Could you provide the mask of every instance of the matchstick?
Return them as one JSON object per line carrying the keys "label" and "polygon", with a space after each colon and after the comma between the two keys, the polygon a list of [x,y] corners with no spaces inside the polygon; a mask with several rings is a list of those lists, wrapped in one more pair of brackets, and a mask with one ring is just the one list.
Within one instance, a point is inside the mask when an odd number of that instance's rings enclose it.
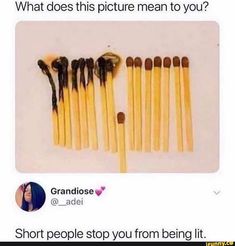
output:
{"label": "matchstick", "polygon": [[106,73],[107,71],[106,78],[106,82],[105,87],[106,87],[107,107],[108,119],[109,135],[109,139],[110,151],[113,153],[117,152],[117,144],[116,127],[116,123],[115,104],[113,88],[113,64],[110,58],[106,62]]}
{"label": "matchstick", "polygon": [[58,112],[59,130],[59,145],[61,146],[65,146],[65,119],[64,104],[63,85],[63,76],[62,65],[60,61],[61,60],[57,58],[51,62],[51,66],[53,70],[58,72],[59,91],[59,95]]}
{"label": "matchstick", "polygon": [[70,104],[70,98],[68,82],[68,59],[65,57],[60,57],[60,59],[62,66],[63,87],[64,104],[65,120],[65,146],[68,148],[72,148],[72,140],[71,123]]}
{"label": "matchstick", "polygon": [[163,75],[163,117],[163,123],[162,121],[163,127],[163,150],[164,152],[168,152],[169,150],[169,119],[170,113],[169,115],[170,109],[170,72],[171,60],[169,57],[165,57],[163,63],[164,68]]}
{"label": "matchstick", "polygon": [[87,102],[88,116],[89,136],[89,140],[91,148],[91,149],[96,150],[98,149],[98,143],[97,128],[96,115],[95,102],[95,98],[94,83],[93,76],[94,62],[92,58],[88,58],[90,59],[86,59],[86,63],[88,71],[87,82],[88,80],[87,87]]}
{"label": "matchstick", "polygon": [[79,66],[79,64],[78,60],[74,60],[71,62],[72,74],[72,89],[71,93],[72,99],[72,105],[73,125],[72,123],[73,129],[73,137],[74,141],[75,149],[80,150],[81,148],[81,139],[80,124],[79,105],[79,99],[77,79],[77,74]]}
{"label": "matchstick", "polygon": [[153,77],[154,75],[153,82],[153,148],[155,151],[159,151],[160,149],[160,139],[161,119],[161,71],[162,61],[161,57],[158,56],[154,58],[154,70]]}
{"label": "matchstick", "polygon": [[141,73],[142,61],[140,57],[136,57],[134,61],[134,67],[135,65],[134,74],[134,110],[135,130],[135,150],[140,151],[142,150],[142,104],[141,81]]}
{"label": "matchstick", "polygon": [[134,92],[133,73],[133,64],[134,62],[132,57],[127,57],[126,61],[127,71],[127,81],[128,99],[128,126],[129,144],[129,148],[130,150],[134,150],[135,146],[134,148]]}
{"label": "matchstick", "polygon": [[185,120],[186,136],[187,150],[189,151],[193,151],[193,130],[192,121],[191,102],[190,84],[189,65],[189,61],[188,57],[183,57],[182,60],[183,79],[184,86],[183,84],[184,90],[184,102]]}
{"label": "matchstick", "polygon": [[53,141],[54,145],[58,145],[59,143],[59,130],[58,115],[57,100],[55,83],[54,82],[51,73],[50,73],[48,65],[43,62],[45,61],[39,60],[38,63],[38,65],[44,74],[48,77],[50,85],[51,85],[52,93],[52,117],[53,135]]}
{"label": "matchstick", "polygon": [[80,74],[80,78],[79,95],[80,116],[81,132],[81,144],[83,148],[85,148],[89,147],[89,138],[88,131],[87,110],[86,85],[85,75],[84,71],[85,67],[85,60],[82,58],[79,59]]}
{"label": "matchstick", "polygon": [[106,76],[106,62],[104,58],[102,57],[101,56],[98,60],[99,73],[100,85],[101,100],[102,110],[102,120],[103,134],[104,150],[107,151],[109,150],[109,135],[108,124],[107,105],[106,90],[105,86]]}
{"label": "matchstick", "polygon": [[127,171],[126,154],[125,137],[125,115],[123,112],[119,112],[117,115],[118,127],[118,146],[119,162],[120,172],[122,173],[126,173]]}
{"label": "matchstick", "polygon": [[148,57],[145,61],[145,127],[144,144],[144,148],[145,152],[150,152],[151,150],[151,88],[152,70],[152,60],[149,58]]}
{"label": "matchstick", "polygon": [[183,137],[182,118],[182,113],[181,94],[181,90],[180,71],[180,58],[177,56],[176,55],[173,59],[174,72],[175,82],[175,94],[176,112],[176,122],[177,140],[177,148],[179,152],[182,152],[183,150]]}

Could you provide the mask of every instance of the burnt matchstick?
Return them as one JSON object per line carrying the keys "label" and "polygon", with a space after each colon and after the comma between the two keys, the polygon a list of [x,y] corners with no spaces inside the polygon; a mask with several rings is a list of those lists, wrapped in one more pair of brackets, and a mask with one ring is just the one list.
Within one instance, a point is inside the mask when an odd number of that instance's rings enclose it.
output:
{"label": "burnt matchstick", "polygon": [[59,129],[59,145],[61,146],[65,146],[65,119],[64,104],[63,85],[63,78],[62,63],[61,65],[60,59],[56,59],[52,61],[51,66],[54,71],[58,72],[59,91],[59,96],[58,111]]}
{"label": "burnt matchstick", "polygon": [[107,151],[109,150],[109,137],[108,122],[107,105],[106,90],[105,86],[106,78],[106,62],[104,58],[102,57],[100,57],[97,62],[98,64],[98,76],[100,80],[100,90],[101,96],[102,114],[102,120],[103,132],[104,150]]}
{"label": "burnt matchstick", "polygon": [[73,124],[73,132],[74,138],[73,136],[75,148],[78,150],[82,149],[81,148],[81,139],[80,124],[79,105],[79,96],[77,78],[77,74],[79,66],[79,64],[78,60],[74,60],[71,62],[72,76],[72,89],[71,93],[72,99],[72,106]]}
{"label": "burnt matchstick", "polygon": [[127,57],[126,61],[127,71],[127,81],[128,99],[128,130],[129,144],[129,148],[130,150],[134,150],[134,92],[133,69],[133,65],[134,61],[132,57]]}
{"label": "burnt matchstick", "polygon": [[162,121],[163,131],[163,150],[164,152],[168,152],[169,150],[169,125],[170,107],[170,72],[171,60],[169,57],[165,57],[163,63],[164,68],[163,75],[163,117]]}
{"label": "burnt matchstick", "polygon": [[127,171],[126,154],[125,134],[125,115],[123,112],[119,112],[117,115],[118,129],[118,148],[119,160],[119,164],[120,172],[122,173],[126,173]]}
{"label": "burnt matchstick", "polygon": [[39,68],[42,70],[43,74],[44,74],[48,77],[50,85],[51,85],[52,93],[52,116],[53,134],[53,141],[55,145],[58,145],[59,143],[59,130],[58,115],[57,100],[55,83],[54,82],[52,76],[50,72],[49,67],[43,60],[39,60],[38,63]]}
{"label": "burnt matchstick", "polygon": [[189,151],[193,151],[193,132],[192,119],[191,100],[190,84],[189,65],[189,61],[188,57],[183,57],[182,60],[183,79],[184,95],[184,106],[185,120],[186,136],[187,150]]}
{"label": "burnt matchstick", "polygon": [[141,74],[142,61],[140,57],[136,57],[134,61],[134,111],[135,131],[135,150],[140,151],[142,150],[142,98],[141,89],[142,85]]}
{"label": "burnt matchstick", "polygon": [[144,148],[145,152],[150,152],[151,150],[151,109],[151,89],[152,71],[152,65],[153,67],[152,60],[149,58],[148,57],[145,61],[145,127],[144,144]]}
{"label": "burnt matchstick", "polygon": [[175,94],[176,112],[176,122],[177,140],[177,148],[179,152],[182,152],[183,150],[183,137],[182,118],[182,113],[181,94],[181,90],[180,71],[180,58],[177,56],[176,55],[173,59],[174,72],[175,82]]}
{"label": "burnt matchstick", "polygon": [[98,149],[98,144],[97,125],[96,116],[95,99],[94,80],[93,80],[94,60],[91,58],[87,59],[86,60],[86,64],[88,72],[87,81],[87,102],[88,116],[89,136],[89,140],[91,148],[91,149],[96,150]]}
{"label": "burnt matchstick", "polygon": [[106,81],[105,85],[106,89],[107,105],[108,120],[109,134],[109,143],[111,152],[113,153],[117,152],[117,144],[116,127],[116,123],[115,104],[113,86],[113,64],[111,59],[108,59],[106,62]]}
{"label": "burnt matchstick", "polygon": [[88,126],[87,108],[86,87],[85,73],[84,71],[86,63],[84,58],[80,58],[79,60],[80,76],[79,93],[79,97],[80,115],[81,133],[81,143],[83,148],[85,148],[89,147],[89,143]]}
{"label": "burnt matchstick", "polygon": [[161,119],[161,73],[162,61],[161,57],[157,56],[154,59],[153,86],[153,148],[155,151],[159,151],[160,149],[160,139]]}
{"label": "burnt matchstick", "polygon": [[62,68],[62,72],[63,88],[64,105],[65,119],[65,146],[68,148],[72,148],[72,136],[71,123],[70,104],[70,97],[68,81],[68,59],[65,57],[60,57],[59,59],[61,63]]}

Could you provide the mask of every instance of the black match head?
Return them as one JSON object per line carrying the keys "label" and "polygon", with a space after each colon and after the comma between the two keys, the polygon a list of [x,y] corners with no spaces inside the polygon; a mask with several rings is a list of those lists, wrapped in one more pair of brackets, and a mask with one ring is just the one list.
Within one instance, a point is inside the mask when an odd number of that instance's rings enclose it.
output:
{"label": "black match head", "polygon": [[38,63],[39,68],[41,69],[43,73],[45,73],[49,71],[48,65],[42,60],[38,60],[37,65]]}
{"label": "black match head", "polygon": [[60,60],[63,67],[68,67],[68,65],[69,63],[67,58],[65,57],[60,57]]}
{"label": "black match head", "polygon": [[77,61],[79,62],[79,66],[81,70],[84,70],[86,63],[84,58],[81,58]]}
{"label": "black match head", "polygon": [[78,70],[79,66],[80,65],[78,60],[74,59],[73,61],[72,59],[71,66],[72,70]]}
{"label": "black match head", "polygon": [[93,58],[90,58],[86,59],[86,64],[88,69],[93,69],[94,67],[94,62]]}

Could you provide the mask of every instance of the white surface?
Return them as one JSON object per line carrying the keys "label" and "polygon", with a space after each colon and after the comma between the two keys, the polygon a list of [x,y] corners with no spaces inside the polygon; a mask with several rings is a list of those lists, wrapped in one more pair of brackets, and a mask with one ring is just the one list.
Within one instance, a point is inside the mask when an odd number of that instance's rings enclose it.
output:
{"label": "white surface", "polygon": [[[106,51],[112,51],[120,55],[123,60],[120,70],[114,81],[114,90],[116,102],[116,112],[121,111],[127,112],[127,88],[125,60],[127,56],[140,56],[143,60],[148,57],[161,56],[188,56],[190,60],[192,107],[192,113],[194,136],[194,153],[178,153],[176,143],[175,112],[174,79],[173,66],[171,70],[171,92],[170,139],[170,153],[156,152],[146,153],[127,151],[128,172],[209,172],[217,170],[219,164],[218,147],[219,143],[218,114],[219,108],[218,89],[219,83],[218,79],[219,28],[216,22],[66,22],[21,22],[16,25],[16,166],[19,171],[28,172],[119,172],[118,155],[103,151],[99,81],[95,80],[96,90],[96,106],[100,149],[96,152],[87,150],[77,151],[53,146],[51,134],[51,91],[47,77],[43,75],[37,65],[37,60],[49,54],[66,55],[70,60],[81,57],[92,57],[96,59]],[[144,79],[141,87],[143,97],[142,104],[144,116]]]}

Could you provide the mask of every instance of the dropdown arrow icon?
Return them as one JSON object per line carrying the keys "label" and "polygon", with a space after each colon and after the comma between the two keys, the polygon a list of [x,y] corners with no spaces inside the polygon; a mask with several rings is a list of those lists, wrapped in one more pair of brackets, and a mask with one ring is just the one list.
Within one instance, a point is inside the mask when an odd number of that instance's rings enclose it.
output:
{"label": "dropdown arrow icon", "polygon": [[219,191],[214,191],[214,194],[217,195],[222,191],[217,190]]}

